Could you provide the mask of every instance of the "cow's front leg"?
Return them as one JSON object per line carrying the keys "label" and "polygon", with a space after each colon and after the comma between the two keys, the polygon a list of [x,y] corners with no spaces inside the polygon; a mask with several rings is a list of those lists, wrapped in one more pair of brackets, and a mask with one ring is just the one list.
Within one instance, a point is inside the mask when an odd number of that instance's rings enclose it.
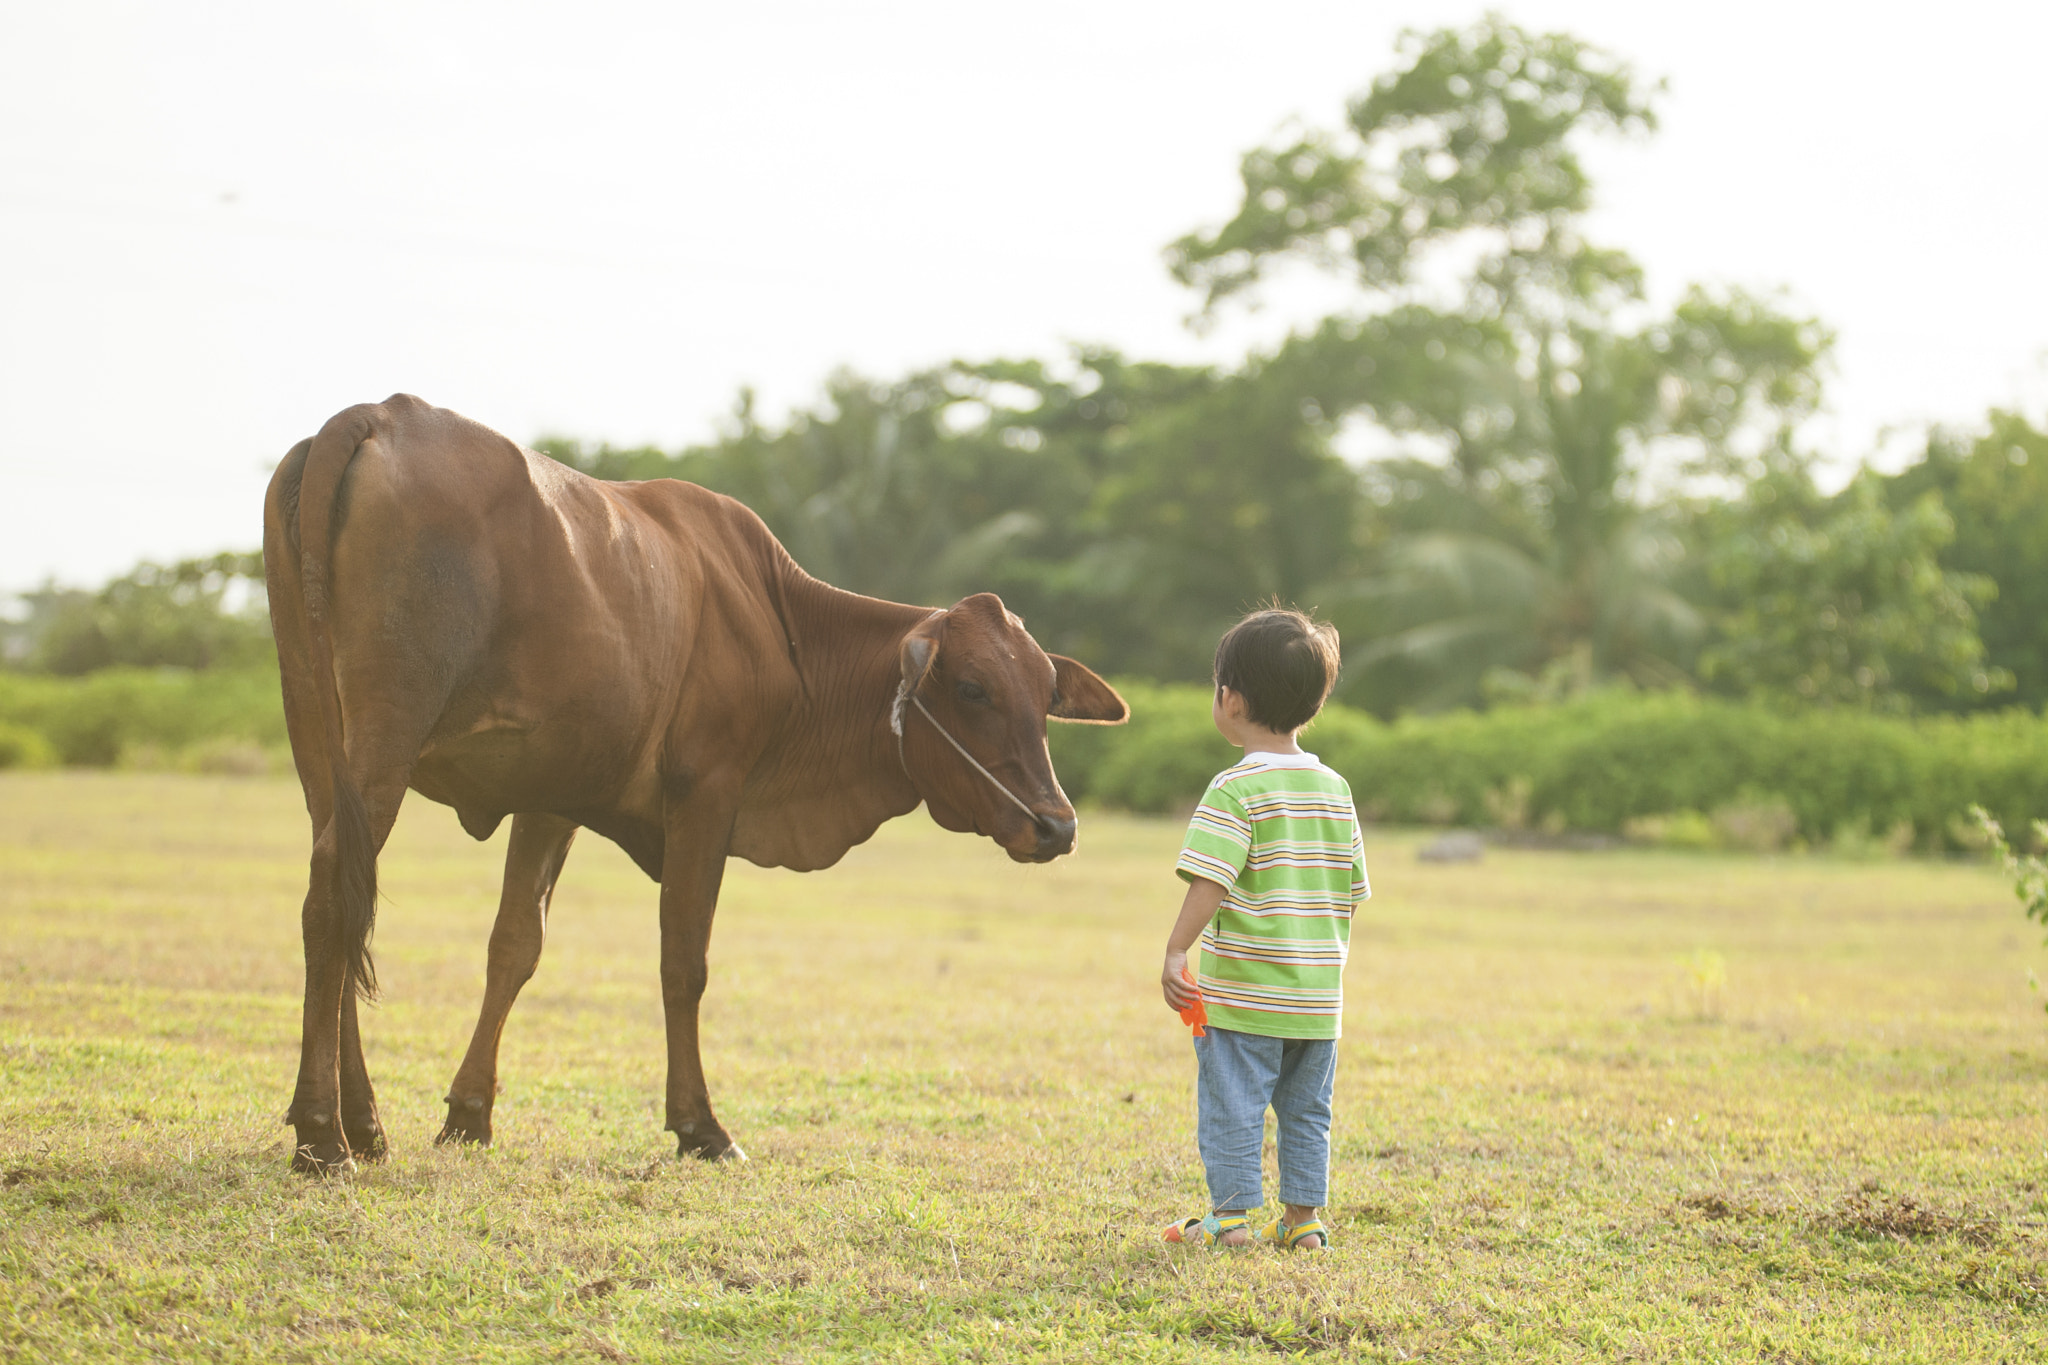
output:
{"label": "cow's front leg", "polygon": [[668,1067],[665,1128],[678,1136],[678,1153],[708,1160],[745,1160],[744,1154],[714,1117],[702,1065],[698,1030],[699,1008],[708,978],[708,945],[734,818],[734,804],[699,784],[687,796],[671,796],[666,804],[661,899],[661,977],[666,1024]]}
{"label": "cow's front leg", "polygon": [[491,1143],[492,1112],[497,1086],[497,1056],[506,1019],[523,985],[533,974],[541,957],[551,896],[578,827],[572,822],[554,815],[525,813],[513,817],[499,909],[489,943],[485,996],[470,1045],[447,1093],[447,1118],[436,1142]]}

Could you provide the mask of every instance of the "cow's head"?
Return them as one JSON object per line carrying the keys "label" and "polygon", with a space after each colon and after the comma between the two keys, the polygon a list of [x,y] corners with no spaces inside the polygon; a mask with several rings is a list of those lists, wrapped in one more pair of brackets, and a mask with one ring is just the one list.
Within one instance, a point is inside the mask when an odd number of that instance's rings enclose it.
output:
{"label": "cow's head", "polygon": [[1107,683],[1075,660],[1045,653],[995,595],[978,593],[927,619],[906,635],[900,645],[901,687],[898,710],[904,766],[936,822],[953,831],[981,833],[997,841],[1016,861],[1045,862],[1069,852],[1075,844],[1076,814],[1057,782],[1046,743],[1046,719],[1116,724],[1129,718],[1127,705]]}

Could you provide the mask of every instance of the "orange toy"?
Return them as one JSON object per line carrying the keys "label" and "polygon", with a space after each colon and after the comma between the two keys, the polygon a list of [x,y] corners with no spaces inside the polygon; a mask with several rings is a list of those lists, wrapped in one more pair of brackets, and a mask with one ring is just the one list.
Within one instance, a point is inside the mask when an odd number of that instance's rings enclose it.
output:
{"label": "orange toy", "polygon": [[[1182,1008],[1178,1012],[1181,1021],[1191,1027],[1193,1037],[1206,1037],[1205,1026],[1207,1022],[1206,1005],[1200,997],[1198,987],[1196,998],[1192,1004]],[[1190,987],[1196,987],[1195,978],[1185,966],[1182,977]]]}

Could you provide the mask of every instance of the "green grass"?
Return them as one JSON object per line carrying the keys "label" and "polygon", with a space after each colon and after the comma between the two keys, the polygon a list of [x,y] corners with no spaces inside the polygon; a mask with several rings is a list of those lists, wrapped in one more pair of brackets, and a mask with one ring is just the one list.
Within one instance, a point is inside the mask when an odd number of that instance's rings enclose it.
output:
{"label": "green grass", "polygon": [[27,1360],[1218,1360],[1231,1359],[2033,1361],[2048,1355],[2048,1028],[2025,980],[2041,951],[2003,883],[1982,866],[1647,853],[1494,852],[1479,866],[1420,865],[1398,832],[1372,840],[1375,896],[1356,927],[1337,1103],[1333,1251],[1321,1259],[1169,1249],[1156,1228],[1203,1201],[1192,1141],[1192,1053],[1155,985],[1159,948],[1178,901],[1171,822],[1091,815],[1079,857],[1034,870],[913,815],[821,875],[731,869],[714,941],[706,1058],[720,1115],[754,1158],[736,1169],[676,1161],[660,1123],[662,1061],[654,890],[612,847],[587,834],[569,858],[542,964],[507,1028],[493,1151],[434,1149],[442,1097],[474,1019],[503,843],[473,845],[446,811],[414,798],[387,852],[378,951],[388,999],[365,1022],[393,1159],[340,1179],[290,1177],[284,1110],[296,1064],[305,816],[289,781],[31,772],[0,777],[0,1357]]}

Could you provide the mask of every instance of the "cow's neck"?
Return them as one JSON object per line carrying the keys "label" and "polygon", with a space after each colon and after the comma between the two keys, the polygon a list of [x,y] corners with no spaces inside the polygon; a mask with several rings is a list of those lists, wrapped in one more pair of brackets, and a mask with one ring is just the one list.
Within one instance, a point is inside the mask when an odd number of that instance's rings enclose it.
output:
{"label": "cow's neck", "polygon": [[779,602],[800,684],[782,732],[753,773],[735,832],[732,852],[760,864],[809,870],[831,865],[888,819],[914,810],[920,799],[904,770],[889,716],[900,676],[899,653],[902,638],[932,611],[846,592],[816,580],[789,562],[779,585]]}

